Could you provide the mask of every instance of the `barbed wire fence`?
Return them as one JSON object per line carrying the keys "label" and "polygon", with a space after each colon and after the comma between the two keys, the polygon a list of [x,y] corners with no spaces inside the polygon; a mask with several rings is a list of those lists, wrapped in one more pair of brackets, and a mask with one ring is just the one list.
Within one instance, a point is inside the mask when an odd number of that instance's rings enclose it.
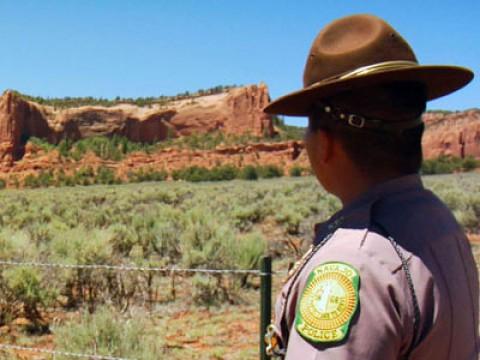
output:
{"label": "barbed wire fence", "polygon": [[[277,274],[282,274],[285,272],[272,272],[271,256],[264,256],[261,260],[260,269],[256,270],[240,269],[216,269],[194,268],[160,267],[154,267],[123,265],[93,264],[67,264],[26,261],[0,260],[0,268],[11,267],[26,267],[41,268],[62,269],[107,270],[117,272],[150,272],[164,274],[194,274],[198,273],[202,274],[247,275],[251,275],[260,277],[260,321],[259,344],[259,355],[261,360],[269,359],[266,353],[264,338],[265,331],[271,320],[271,307],[272,275]],[[102,360],[142,360],[137,359],[117,357],[106,355],[70,352],[65,350],[54,350],[30,346],[24,346],[13,344],[0,343],[0,350],[7,351],[21,351],[46,355],[50,356],[55,360],[57,356],[62,356],[77,359]]]}

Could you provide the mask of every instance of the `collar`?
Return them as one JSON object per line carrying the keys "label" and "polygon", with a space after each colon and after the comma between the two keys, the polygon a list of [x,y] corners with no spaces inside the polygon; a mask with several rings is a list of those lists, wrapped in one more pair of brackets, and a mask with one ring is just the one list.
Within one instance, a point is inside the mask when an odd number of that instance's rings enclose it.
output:
{"label": "collar", "polygon": [[362,194],[347,206],[336,213],[328,220],[315,225],[315,230],[314,245],[316,245],[324,238],[340,227],[357,228],[361,229],[369,226],[370,222],[372,205],[381,199],[391,196],[398,193],[402,193],[414,190],[423,189],[423,184],[419,174],[412,174],[393,179],[377,184]]}

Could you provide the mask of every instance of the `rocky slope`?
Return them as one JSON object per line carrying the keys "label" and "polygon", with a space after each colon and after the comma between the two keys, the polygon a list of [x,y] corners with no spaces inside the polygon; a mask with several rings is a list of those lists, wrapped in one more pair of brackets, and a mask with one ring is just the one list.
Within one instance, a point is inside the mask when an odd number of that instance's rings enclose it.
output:
{"label": "rocky slope", "polygon": [[126,104],[109,107],[92,106],[64,109],[56,109],[50,106],[44,106],[23,99],[11,91],[6,91],[0,99],[0,161],[12,164],[23,157],[27,139],[33,136],[45,139],[54,144],[65,138],[74,140],[97,135],[109,136],[116,134],[124,136],[133,141],[142,142],[153,142],[194,133],[205,133],[213,131],[221,131],[227,134],[242,134],[249,133],[256,136],[272,135],[274,130],[272,124],[271,117],[261,111],[269,102],[267,85],[261,84],[232,89],[223,93],[170,102],[166,105],[154,105],[147,107],[142,107]]}
{"label": "rocky slope", "polygon": [[220,165],[232,165],[239,168],[249,165],[276,165],[283,169],[286,175],[292,166],[299,166],[307,170],[309,166],[307,155],[302,143],[297,141],[288,141],[284,142],[249,144],[226,147],[220,146],[213,150],[196,150],[172,148],[163,149],[151,154],[140,152],[132,153],[120,161],[103,160],[92,153],[88,153],[79,161],[69,158],[62,157],[57,150],[46,153],[31,143],[27,145],[24,157],[12,164],[0,163],[0,178],[7,180],[8,186],[15,186],[15,181],[22,181],[28,174],[37,174],[43,171],[64,172],[68,175],[72,175],[80,169],[90,167],[95,170],[101,167],[107,167],[113,170],[118,177],[124,180],[128,180],[128,174],[144,169],[167,170],[171,175],[172,171],[191,166],[197,166],[209,168]]}
{"label": "rocky slope", "polygon": [[445,114],[443,113],[425,113],[424,120],[426,124],[426,129],[423,141],[423,149],[425,158],[435,158],[444,155],[449,155],[463,158],[467,156],[473,156],[480,159],[480,109],[474,109],[461,112],[457,112]]}

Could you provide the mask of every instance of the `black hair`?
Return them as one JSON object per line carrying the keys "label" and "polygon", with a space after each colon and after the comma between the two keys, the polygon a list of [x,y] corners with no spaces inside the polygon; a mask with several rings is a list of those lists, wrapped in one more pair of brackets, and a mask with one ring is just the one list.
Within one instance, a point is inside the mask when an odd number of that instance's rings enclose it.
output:
{"label": "black hair", "polygon": [[[404,175],[419,172],[423,159],[421,141],[424,129],[423,123],[401,131],[389,131],[387,127],[382,130],[359,128],[350,125],[342,119],[332,118],[331,114],[312,110],[309,120],[309,131],[316,131],[320,129],[328,132],[340,140],[347,154],[360,170],[365,173],[374,176],[392,172]],[[390,123],[409,121],[419,118],[425,110],[426,104],[425,88],[419,83],[393,83],[390,84],[366,88],[361,91],[341,93],[325,100],[328,103],[349,113],[360,115],[368,119],[380,120],[384,123]]]}

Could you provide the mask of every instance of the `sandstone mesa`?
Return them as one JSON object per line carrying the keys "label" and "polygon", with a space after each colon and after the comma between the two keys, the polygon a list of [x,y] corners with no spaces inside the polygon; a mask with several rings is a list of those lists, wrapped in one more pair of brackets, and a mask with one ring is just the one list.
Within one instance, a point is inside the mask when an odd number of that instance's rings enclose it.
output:
{"label": "sandstone mesa", "polygon": [[[0,98],[0,172],[6,174],[17,174],[23,177],[27,174],[49,169],[71,171],[86,166],[96,167],[105,166],[114,169],[121,178],[130,171],[145,167],[170,171],[193,165],[208,167],[229,164],[237,166],[275,164],[288,171],[292,166],[308,167],[308,160],[301,141],[247,144],[226,147],[220,146],[213,150],[163,149],[152,154],[134,153],[117,162],[103,160],[90,153],[79,161],[62,158],[56,150],[45,154],[27,141],[30,137],[38,137],[57,144],[63,138],[75,140],[93,136],[104,136],[121,135],[133,141],[152,143],[172,137],[180,137],[198,133],[222,132],[227,134],[263,136],[272,137],[276,132],[272,118],[261,110],[270,102],[267,85],[260,84],[230,89],[222,93],[169,102],[163,105],[157,104],[141,107],[129,104],[122,104],[110,107],[94,106],[60,109],[25,100],[11,91],[6,91]],[[424,114],[426,129],[423,144],[425,158],[433,158],[443,155],[465,157],[471,155],[480,159],[480,109],[461,112]]]}

